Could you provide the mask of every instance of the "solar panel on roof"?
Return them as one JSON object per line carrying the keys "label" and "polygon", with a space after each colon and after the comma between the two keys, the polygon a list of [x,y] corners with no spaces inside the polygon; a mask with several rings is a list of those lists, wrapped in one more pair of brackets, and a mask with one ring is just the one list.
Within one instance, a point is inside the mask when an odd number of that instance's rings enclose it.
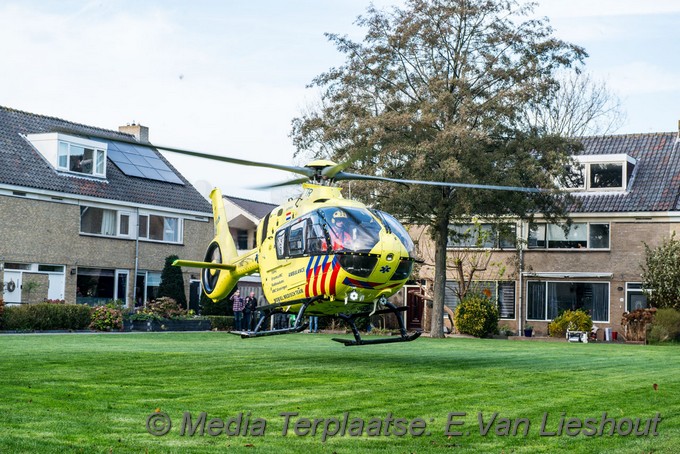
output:
{"label": "solar panel on roof", "polygon": [[146,146],[113,141],[96,138],[96,140],[107,142],[108,157],[125,175],[135,177],[145,178],[160,181],[183,185],[184,183],[175,172],[170,169],[164,161],[160,159],[154,150]]}

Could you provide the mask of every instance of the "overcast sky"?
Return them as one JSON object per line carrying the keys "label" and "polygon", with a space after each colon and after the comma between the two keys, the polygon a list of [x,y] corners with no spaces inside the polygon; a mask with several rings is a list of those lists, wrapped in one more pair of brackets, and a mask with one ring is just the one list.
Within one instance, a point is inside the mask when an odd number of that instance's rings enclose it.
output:
{"label": "overcast sky", "polygon": [[[317,97],[314,90],[304,88],[317,75],[342,62],[342,57],[326,39],[323,32],[348,34],[358,39],[363,35],[352,23],[370,3],[363,0],[238,0],[220,1],[102,0],[98,1],[64,0],[0,0],[0,105],[107,129],[134,122],[150,127],[150,142],[259,161],[292,164],[294,149],[288,136],[292,119]],[[680,0],[539,0],[538,14],[549,17],[558,37],[587,48],[587,69],[606,82],[623,101],[628,119],[618,133],[664,132],[677,130],[680,117],[680,64],[676,55],[680,39]],[[287,179],[286,173],[207,162],[166,153],[167,158],[202,192],[212,185],[220,186],[224,193],[256,200],[280,202],[283,194],[249,190],[253,186]],[[377,7],[402,3],[398,0],[378,0]]]}

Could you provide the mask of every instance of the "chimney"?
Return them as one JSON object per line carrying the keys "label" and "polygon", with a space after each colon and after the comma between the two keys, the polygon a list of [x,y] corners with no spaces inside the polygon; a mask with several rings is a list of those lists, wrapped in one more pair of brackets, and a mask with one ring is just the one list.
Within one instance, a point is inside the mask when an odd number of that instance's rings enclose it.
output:
{"label": "chimney", "polygon": [[136,140],[141,143],[149,143],[149,128],[135,123],[134,123],[119,127],[119,132],[130,134],[135,136]]}

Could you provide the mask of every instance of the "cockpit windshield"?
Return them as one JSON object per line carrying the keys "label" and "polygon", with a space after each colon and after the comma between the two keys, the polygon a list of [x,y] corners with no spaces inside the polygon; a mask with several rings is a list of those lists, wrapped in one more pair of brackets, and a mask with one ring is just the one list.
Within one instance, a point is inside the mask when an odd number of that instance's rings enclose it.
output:
{"label": "cockpit windshield", "polygon": [[318,210],[320,216],[324,219],[331,243],[331,249],[335,251],[370,252],[379,240],[379,233],[382,227],[378,220],[366,209],[361,208],[339,207],[329,207]]}
{"label": "cockpit windshield", "polygon": [[408,252],[410,257],[414,257],[415,246],[410,236],[406,230],[396,218],[389,214],[383,211],[375,210],[374,212],[383,220],[389,231],[395,234],[400,240]]}

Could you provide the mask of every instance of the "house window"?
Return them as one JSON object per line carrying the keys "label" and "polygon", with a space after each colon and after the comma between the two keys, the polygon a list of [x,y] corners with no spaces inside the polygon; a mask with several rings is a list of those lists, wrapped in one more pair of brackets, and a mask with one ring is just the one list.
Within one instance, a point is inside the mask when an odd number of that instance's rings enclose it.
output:
{"label": "house window", "polygon": [[627,282],[626,285],[626,311],[631,312],[638,309],[643,309],[649,307],[648,303],[647,296],[643,288],[642,283],[637,283]]}
{"label": "house window", "polygon": [[590,164],[590,175],[589,186],[594,189],[611,188],[622,189],[624,180],[623,173],[623,163],[605,163],[601,164]]}
{"label": "house window", "polygon": [[237,247],[237,249],[242,250],[247,250],[248,248],[248,231],[246,230],[238,229],[236,233]]}
{"label": "house window", "polygon": [[106,151],[103,149],[96,148],[63,141],[58,141],[58,146],[57,165],[58,169],[76,173],[105,178],[106,164]]}
{"label": "house window", "polygon": [[450,226],[447,248],[461,248],[514,249],[516,246],[516,226],[513,224],[455,224]]}
{"label": "house window", "polygon": [[124,236],[129,236],[130,234],[130,218],[131,218],[130,214],[124,213],[119,213],[119,235]]}
{"label": "house window", "polygon": [[604,249],[609,249],[610,239],[610,223],[573,223],[565,230],[564,225],[554,224],[530,223],[527,242],[529,249],[571,249],[575,248]]}
{"label": "house window", "polygon": [[597,322],[609,322],[609,284],[593,282],[548,282],[528,281],[527,286],[527,319],[534,320],[549,321],[554,319],[566,310],[583,310],[590,314],[593,320]]}
{"label": "house window", "polygon": [[78,267],[77,274],[77,287],[76,302],[80,304],[86,304],[94,306],[107,303],[114,298],[115,280],[115,270]]}
{"label": "house window", "polygon": [[146,302],[152,301],[156,299],[161,280],[161,272],[142,271],[137,274],[135,285],[135,306],[137,307],[144,306]]}
{"label": "house window", "polygon": [[139,215],[139,227],[138,232],[139,238],[157,241],[176,243],[180,242],[180,222],[179,218],[156,215]]}
{"label": "house window", "polygon": [[[487,281],[472,281],[469,292],[484,294],[498,304],[499,314],[501,319],[515,319],[515,282]],[[458,297],[458,283],[455,281],[446,281],[444,302],[446,306],[455,311],[460,301]]]}
{"label": "house window", "polygon": [[635,159],[624,154],[615,154],[613,155],[585,155],[576,157],[578,163],[575,167],[570,165],[567,169],[566,175],[561,178],[559,182],[560,186],[567,189],[591,191],[616,190],[625,190],[632,177],[636,163]]}
{"label": "house window", "polygon": [[116,236],[116,211],[113,210],[86,206],[80,206],[80,233],[112,236]]}

